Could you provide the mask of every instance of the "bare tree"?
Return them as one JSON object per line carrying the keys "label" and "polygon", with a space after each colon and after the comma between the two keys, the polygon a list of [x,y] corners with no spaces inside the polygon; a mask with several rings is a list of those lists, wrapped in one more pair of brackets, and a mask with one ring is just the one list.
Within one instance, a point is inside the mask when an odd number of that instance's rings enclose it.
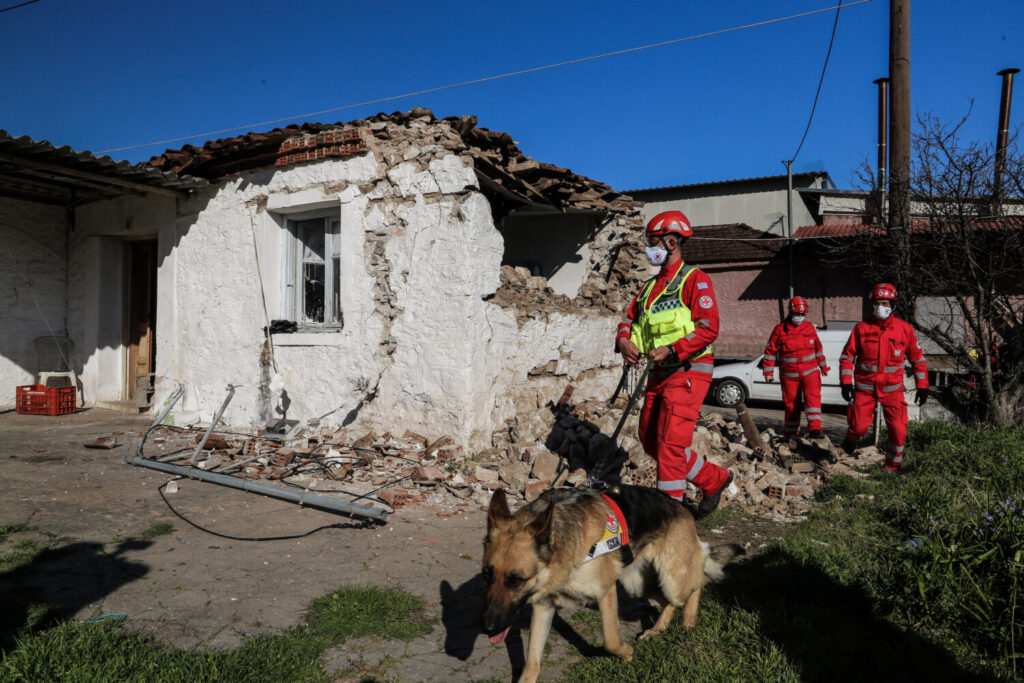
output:
{"label": "bare tree", "polygon": [[[877,193],[869,204],[873,225],[853,237],[831,240],[826,246],[829,261],[894,283],[899,291],[898,313],[914,325],[919,334],[949,358],[951,371],[960,381],[957,394],[976,418],[991,424],[1024,424],[1024,200],[1024,160],[1015,146],[1015,134],[1008,149],[999,200],[994,183],[996,156],[993,146],[963,140],[960,133],[967,118],[948,126],[929,113],[918,117],[910,187],[911,217],[910,226],[891,226],[883,223],[884,209]],[[876,187],[867,169],[860,174],[867,187]]]}

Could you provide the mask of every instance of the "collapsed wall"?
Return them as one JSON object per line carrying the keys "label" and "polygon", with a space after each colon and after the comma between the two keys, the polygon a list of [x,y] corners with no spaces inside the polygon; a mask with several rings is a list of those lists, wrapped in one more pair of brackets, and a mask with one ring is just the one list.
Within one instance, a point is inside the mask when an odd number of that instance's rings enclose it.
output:
{"label": "collapsed wall", "polygon": [[[339,124],[310,124],[170,151],[151,164],[220,182],[179,208],[175,240],[175,325],[170,334],[158,335],[158,362],[163,358],[161,397],[179,380],[190,384],[183,408],[208,418],[223,399],[225,383],[240,385],[224,419],[230,424],[260,426],[276,417],[400,433],[406,430],[450,435],[461,444],[482,449],[517,433],[539,432],[538,410],[568,381],[577,385],[581,397],[606,398],[614,388],[621,366],[611,345],[616,323],[648,267],[642,259],[640,205],[608,187],[561,168],[527,159],[508,135],[477,128],[473,117],[437,119],[426,109]],[[266,343],[265,324],[286,311],[288,218],[314,209],[340,211],[340,293],[344,324],[328,334],[277,333]],[[574,297],[554,293],[546,279],[505,262],[506,240],[500,229],[505,218],[539,216],[550,222],[571,214],[586,216],[591,225]]]}

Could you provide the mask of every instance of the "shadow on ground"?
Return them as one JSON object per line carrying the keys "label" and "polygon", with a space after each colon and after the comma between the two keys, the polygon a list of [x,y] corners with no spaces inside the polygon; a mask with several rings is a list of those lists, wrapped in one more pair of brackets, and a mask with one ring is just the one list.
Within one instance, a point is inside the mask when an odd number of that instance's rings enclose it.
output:
{"label": "shadow on ground", "polygon": [[85,607],[102,599],[124,585],[138,579],[150,571],[147,565],[127,560],[122,556],[125,552],[143,549],[151,545],[151,541],[123,541],[111,552],[104,552],[104,545],[96,543],[74,543],[44,551],[28,562],[0,575],[0,651],[5,653],[11,649],[19,632],[29,625],[34,630],[45,629]]}
{"label": "shadow on ground", "polygon": [[800,671],[801,679],[811,681],[903,681],[918,680],[973,681],[989,680],[966,671],[945,651],[918,634],[905,631],[888,622],[878,612],[877,601],[858,588],[842,585],[817,568],[805,565],[783,551],[773,550],[730,568],[726,581],[709,587],[708,595],[725,605],[735,605],[758,616],[763,635],[780,647],[788,659]]}

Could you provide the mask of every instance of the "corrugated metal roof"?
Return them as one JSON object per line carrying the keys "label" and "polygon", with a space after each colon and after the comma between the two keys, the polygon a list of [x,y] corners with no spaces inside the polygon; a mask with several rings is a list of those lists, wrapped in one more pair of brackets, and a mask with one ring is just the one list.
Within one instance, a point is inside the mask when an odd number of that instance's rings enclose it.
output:
{"label": "corrugated metal roof", "polygon": [[[786,173],[779,175],[774,175],[755,177],[720,180],[678,185],[643,188],[628,190],[623,190],[627,194],[631,194],[642,192],[646,192],[683,189],[735,183],[741,183],[770,180],[787,179]],[[826,171],[810,171],[812,172],[793,173],[794,178],[816,177],[821,176],[828,178],[829,184],[834,186],[831,179]]]}
{"label": "corrugated metal roof", "polygon": [[194,188],[207,184],[205,180],[156,169],[146,164],[115,160],[107,156],[98,157],[87,151],[77,151],[67,146],[56,147],[47,141],[37,141],[25,136],[15,137],[0,129],[0,194],[40,202],[63,205],[78,204],[130,192],[151,193],[184,197]]}

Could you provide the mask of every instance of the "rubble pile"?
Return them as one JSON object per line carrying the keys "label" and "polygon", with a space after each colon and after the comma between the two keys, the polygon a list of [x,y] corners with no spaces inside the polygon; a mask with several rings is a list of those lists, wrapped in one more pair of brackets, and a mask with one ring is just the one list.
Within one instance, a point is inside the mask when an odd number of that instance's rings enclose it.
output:
{"label": "rubble pile", "polygon": [[[613,403],[588,401],[573,405],[571,384],[560,399],[521,419],[515,418],[492,436],[492,447],[468,454],[448,435],[431,439],[407,430],[401,437],[370,432],[356,438],[351,432],[324,427],[310,431],[295,425],[285,433],[262,433],[255,437],[215,433],[210,436],[194,465],[202,469],[252,479],[261,479],[323,493],[335,492],[365,504],[400,508],[406,505],[426,503],[438,508],[486,507],[493,491],[499,488],[529,502],[551,487],[590,485],[596,474],[605,481],[652,487],[657,487],[656,463],[646,455],[636,436],[636,406],[615,443],[611,439],[628,401],[621,397]],[[776,520],[791,520],[810,511],[816,491],[834,475],[867,476],[853,469],[882,461],[883,455],[872,445],[846,455],[827,439],[785,439],[770,429],[760,435],[761,443],[750,442],[751,428],[713,413],[702,413],[694,433],[693,448],[708,460],[734,472],[733,487],[722,506],[737,505],[754,514]],[[162,426],[152,433],[145,457],[184,465],[190,460],[203,433]],[[687,494],[692,500],[700,494],[692,489]]]}

